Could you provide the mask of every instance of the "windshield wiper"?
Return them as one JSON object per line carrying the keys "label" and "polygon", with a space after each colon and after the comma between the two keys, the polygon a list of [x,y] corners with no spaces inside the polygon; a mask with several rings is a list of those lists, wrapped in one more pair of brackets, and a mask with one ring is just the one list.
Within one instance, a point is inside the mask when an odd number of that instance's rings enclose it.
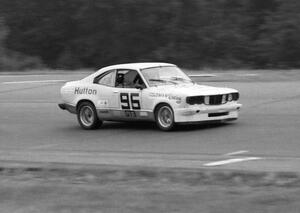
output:
{"label": "windshield wiper", "polygon": [[158,79],[149,79],[149,81],[163,82],[168,82],[166,80]]}
{"label": "windshield wiper", "polygon": [[176,80],[188,82],[194,82],[192,81],[191,80],[179,77],[172,77],[169,79],[174,80]]}
{"label": "windshield wiper", "polygon": [[166,83],[171,82],[169,83],[177,84],[174,82],[169,80],[159,79],[149,79],[149,81],[159,82]]}

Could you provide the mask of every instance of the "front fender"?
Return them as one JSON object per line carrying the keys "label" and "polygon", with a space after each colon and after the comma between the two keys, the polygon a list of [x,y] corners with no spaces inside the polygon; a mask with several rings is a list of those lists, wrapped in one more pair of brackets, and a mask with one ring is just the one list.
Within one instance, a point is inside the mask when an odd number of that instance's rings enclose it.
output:
{"label": "front fender", "polygon": [[173,109],[176,108],[180,107],[183,103],[184,101],[184,97],[178,95],[174,95],[169,93],[150,93],[149,96],[149,103],[152,103],[147,106],[150,106],[150,110],[154,111],[158,104],[165,103],[171,106]]}

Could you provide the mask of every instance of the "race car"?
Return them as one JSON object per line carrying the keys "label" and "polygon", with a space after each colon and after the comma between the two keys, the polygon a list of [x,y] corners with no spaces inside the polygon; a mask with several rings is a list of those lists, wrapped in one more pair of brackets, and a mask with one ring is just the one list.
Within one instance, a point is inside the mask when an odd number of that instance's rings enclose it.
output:
{"label": "race car", "polygon": [[61,95],[63,103],[58,104],[60,108],[75,114],[81,127],[88,130],[100,127],[104,121],[151,121],[155,122],[159,129],[166,131],[172,130],[176,124],[185,123],[211,121],[215,122],[232,121],[238,119],[238,112],[242,105],[238,103],[239,96],[239,92],[235,89],[215,87],[200,85],[191,80],[190,77],[174,64],[164,63],[131,63],[129,64],[122,64],[105,67],[90,75],[78,81],[67,82],[61,89]]}

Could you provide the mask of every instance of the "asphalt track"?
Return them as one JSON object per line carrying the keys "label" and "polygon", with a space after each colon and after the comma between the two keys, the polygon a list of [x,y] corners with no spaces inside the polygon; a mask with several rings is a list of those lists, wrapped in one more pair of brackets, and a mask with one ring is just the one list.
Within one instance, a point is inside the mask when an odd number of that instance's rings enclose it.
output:
{"label": "asphalt track", "polygon": [[238,89],[242,95],[240,101],[243,105],[238,121],[229,124],[219,125],[195,125],[181,126],[174,132],[160,132],[153,123],[120,123],[106,122],[101,129],[93,131],[85,131],[80,128],[74,115],[61,110],[56,106],[60,101],[59,90],[64,81],[79,79],[89,74],[80,72],[28,73],[0,74],[0,164],[7,163],[57,163],[99,165],[117,165],[167,167],[220,169],[231,170],[276,171],[293,171],[300,172],[300,71],[241,71],[237,72],[218,72],[211,76],[194,77],[194,80],[208,85],[232,87]]}

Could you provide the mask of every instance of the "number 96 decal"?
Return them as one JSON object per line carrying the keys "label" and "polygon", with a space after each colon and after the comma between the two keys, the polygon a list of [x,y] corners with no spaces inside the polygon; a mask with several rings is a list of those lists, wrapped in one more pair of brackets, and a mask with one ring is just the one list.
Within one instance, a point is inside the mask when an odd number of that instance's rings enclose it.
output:
{"label": "number 96 decal", "polygon": [[139,110],[141,109],[140,104],[140,98],[139,93],[120,93],[120,97],[121,107],[122,109],[126,109]]}

